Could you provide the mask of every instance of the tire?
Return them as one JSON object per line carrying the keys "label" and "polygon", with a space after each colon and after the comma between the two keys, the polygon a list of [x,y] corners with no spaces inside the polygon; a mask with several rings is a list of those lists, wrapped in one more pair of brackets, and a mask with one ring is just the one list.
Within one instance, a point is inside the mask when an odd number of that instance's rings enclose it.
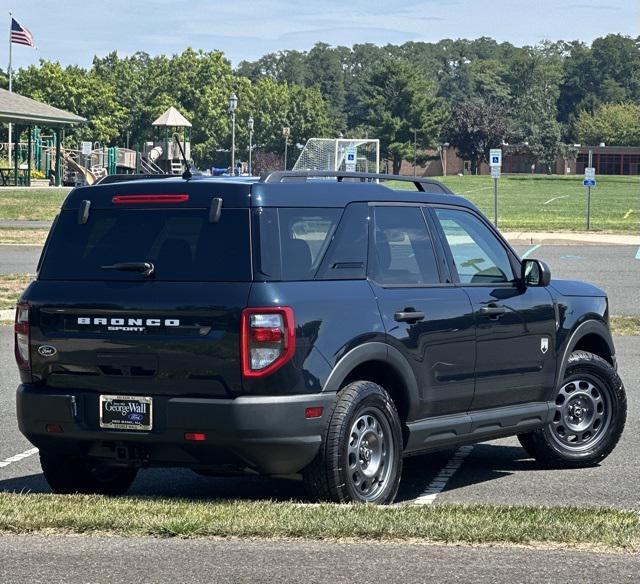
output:
{"label": "tire", "polygon": [[54,493],[63,494],[79,493],[86,494],[121,495],[127,491],[135,479],[138,471],[136,468],[109,466],[91,460],[70,458],[59,453],[40,451],[40,461],[45,479]]}
{"label": "tire", "polygon": [[395,405],[388,394],[380,385],[367,381],[355,381],[341,390],[325,431],[320,451],[314,460],[302,473],[310,499],[346,503],[350,502],[384,504],[392,503],[398,491],[402,469],[402,452],[403,446],[401,424]]}
{"label": "tire", "polygon": [[518,436],[521,445],[541,465],[548,468],[578,468],[596,465],[611,453],[620,439],[626,422],[627,404],[624,386],[616,371],[608,362],[596,355],[583,351],[575,351],[570,355],[564,378],[555,398],[556,408],[552,422],[532,432]]}

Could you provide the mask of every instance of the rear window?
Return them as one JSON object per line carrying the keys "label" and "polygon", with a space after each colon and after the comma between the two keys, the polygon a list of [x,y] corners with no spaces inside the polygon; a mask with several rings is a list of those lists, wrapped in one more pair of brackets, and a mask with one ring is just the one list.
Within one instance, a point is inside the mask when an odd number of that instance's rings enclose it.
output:
{"label": "rear window", "polygon": [[154,279],[164,281],[251,281],[250,232],[249,209],[225,209],[218,223],[209,222],[207,209],[193,209],[175,210],[157,209],[151,210],[125,209],[91,210],[87,224],[78,224],[78,211],[68,210],[61,212],[48,243],[38,278],[45,280],[145,280],[140,273],[101,269],[101,267],[126,262],[151,262],[155,268]]}

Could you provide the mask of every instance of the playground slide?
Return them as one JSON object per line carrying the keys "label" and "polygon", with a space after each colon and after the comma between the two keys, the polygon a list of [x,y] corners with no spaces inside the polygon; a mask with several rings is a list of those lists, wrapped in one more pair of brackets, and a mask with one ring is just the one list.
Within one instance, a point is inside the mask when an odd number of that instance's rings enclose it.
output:
{"label": "playground slide", "polygon": [[81,173],[84,177],[85,181],[87,185],[93,185],[97,181],[97,177],[90,170],[79,164],[67,153],[63,152],[62,157],[66,164],[70,167],[75,171]]}

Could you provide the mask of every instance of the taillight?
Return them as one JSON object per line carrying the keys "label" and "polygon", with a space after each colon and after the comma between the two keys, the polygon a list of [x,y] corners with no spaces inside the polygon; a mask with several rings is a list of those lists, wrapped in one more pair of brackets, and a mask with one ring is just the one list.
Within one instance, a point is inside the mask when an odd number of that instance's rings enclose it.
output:
{"label": "taillight", "polygon": [[268,307],[264,308],[247,308],[242,312],[241,334],[242,369],[244,377],[260,377],[268,375],[282,366],[292,357],[295,351],[295,334],[293,310],[288,307]]}
{"label": "taillight", "polygon": [[16,312],[14,328],[15,336],[15,356],[18,367],[25,370],[30,370],[31,365],[30,360],[30,329],[29,320],[30,308],[28,304],[18,304],[16,307]]}

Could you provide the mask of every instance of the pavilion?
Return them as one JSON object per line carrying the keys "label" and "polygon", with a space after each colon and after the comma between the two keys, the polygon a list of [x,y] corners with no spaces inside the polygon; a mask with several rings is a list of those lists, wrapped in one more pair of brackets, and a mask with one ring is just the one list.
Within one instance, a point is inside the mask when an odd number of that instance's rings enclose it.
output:
{"label": "pavilion", "polygon": [[31,178],[32,150],[31,128],[35,126],[53,128],[56,138],[55,167],[55,186],[60,186],[62,181],[61,148],[61,130],[66,127],[86,122],[85,118],[38,101],[4,89],[0,89],[0,124],[14,124],[14,152],[13,169],[0,169],[0,171],[7,171],[8,175],[2,173],[2,183],[18,185],[20,172],[18,157],[21,130],[27,129],[27,168],[23,183],[30,186]]}

